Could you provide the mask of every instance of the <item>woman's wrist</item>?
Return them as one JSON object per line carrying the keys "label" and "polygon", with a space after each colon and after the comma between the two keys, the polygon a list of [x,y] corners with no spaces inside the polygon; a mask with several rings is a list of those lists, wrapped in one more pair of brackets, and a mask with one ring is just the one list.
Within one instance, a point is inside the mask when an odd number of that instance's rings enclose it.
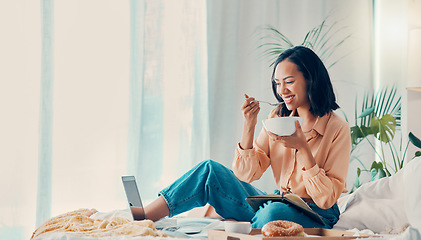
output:
{"label": "woman's wrist", "polygon": [[302,163],[304,167],[304,170],[307,170],[313,168],[316,163],[312,154],[311,150],[308,145],[307,143],[305,146],[299,149],[297,149],[297,152],[299,152],[303,158],[304,161]]}
{"label": "woman's wrist", "polygon": [[245,121],[243,129],[242,139],[241,137],[240,145],[242,149],[249,149],[253,148],[253,142],[255,126],[252,123]]}
{"label": "woman's wrist", "polygon": [[254,133],[254,129],[257,123],[257,121],[255,120],[245,120],[244,123],[244,130],[253,131]]}

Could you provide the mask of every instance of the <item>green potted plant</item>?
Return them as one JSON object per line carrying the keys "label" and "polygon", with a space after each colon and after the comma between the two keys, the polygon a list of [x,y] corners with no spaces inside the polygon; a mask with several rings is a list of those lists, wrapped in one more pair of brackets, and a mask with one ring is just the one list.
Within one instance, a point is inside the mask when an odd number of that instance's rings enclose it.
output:
{"label": "green potted plant", "polygon": [[[351,161],[356,160],[360,163],[361,167],[357,167],[357,176],[351,192],[362,185],[360,178],[362,172],[370,172],[370,181],[375,180],[392,175],[403,168],[409,143],[410,142],[421,149],[421,142],[411,131],[408,136],[409,140],[404,146],[400,127],[401,125],[401,98],[397,93],[396,84],[390,88],[384,87],[380,91],[369,94],[365,93],[361,107],[361,112],[357,118],[358,101],[356,97],[355,114],[355,125],[351,127],[351,138],[352,142],[351,155]],[[373,160],[369,168],[366,167],[356,153],[359,145],[364,142],[368,143],[379,160]],[[400,134],[399,147],[396,146],[396,133]],[[420,156],[421,152],[417,151],[415,155]]]}

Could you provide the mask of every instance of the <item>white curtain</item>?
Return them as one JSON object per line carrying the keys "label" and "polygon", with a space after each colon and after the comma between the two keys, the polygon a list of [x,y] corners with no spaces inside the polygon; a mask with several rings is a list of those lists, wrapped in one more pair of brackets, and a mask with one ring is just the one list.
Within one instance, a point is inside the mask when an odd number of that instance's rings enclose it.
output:
{"label": "white curtain", "polygon": [[[124,175],[135,175],[143,198],[146,202],[156,197],[158,191],[170,183],[198,162],[210,158],[230,167],[236,145],[240,138],[243,120],[240,109],[244,93],[263,100],[273,101],[269,78],[272,70],[267,60],[258,56],[256,28],[267,23],[277,27],[298,44],[306,32],[317,25],[329,14],[342,18],[355,36],[347,46],[354,52],[330,71],[340,103],[348,113],[353,113],[353,106],[348,105],[347,100],[352,94],[348,86],[369,86],[370,70],[370,4],[363,0],[354,2],[330,0],[307,1],[213,0],[149,0],[107,1],[0,0],[0,110],[0,162],[0,239],[27,239],[35,228],[49,217],[80,208],[94,208],[103,211],[127,208],[120,177]],[[273,182],[269,173],[255,185],[267,191],[274,190]],[[265,118],[270,109],[262,106],[260,118]]]}
{"label": "white curtain", "polygon": [[28,239],[28,235],[35,225],[36,200],[37,196],[38,154],[38,132],[39,128],[41,60],[40,56],[41,50],[41,14],[39,1],[0,1],[0,69],[0,164],[0,239]]}
{"label": "white curtain", "polygon": [[206,14],[205,1],[161,1],[149,0],[113,1],[90,0],[86,1],[21,0],[0,2],[0,10],[2,38],[0,44],[1,112],[0,156],[1,162],[0,239],[28,239],[37,226],[52,216],[80,208],[94,208],[104,211],[127,208],[127,204],[121,181],[121,175],[136,175],[143,199],[147,202],[156,197],[159,190],[167,185],[201,159],[209,158],[209,138],[207,81]]}

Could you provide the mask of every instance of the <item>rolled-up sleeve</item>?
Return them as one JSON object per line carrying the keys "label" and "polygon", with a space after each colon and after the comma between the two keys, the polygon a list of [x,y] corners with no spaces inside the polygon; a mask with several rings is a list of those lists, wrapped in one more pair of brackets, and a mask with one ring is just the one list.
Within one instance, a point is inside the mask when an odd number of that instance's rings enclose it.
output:
{"label": "rolled-up sleeve", "polygon": [[270,160],[268,156],[265,151],[264,151],[256,145],[256,141],[255,139],[252,149],[248,149],[244,150],[241,147],[239,143],[235,151],[235,157],[232,166],[233,171],[236,176],[241,180],[245,182],[252,182],[259,179],[267,169],[270,164]]}
{"label": "rolled-up sleeve", "polygon": [[[259,179],[268,168],[271,164],[270,155],[269,138],[265,129],[262,128],[257,138],[253,142],[253,149],[242,149],[239,142],[235,151],[235,157],[232,166],[233,171],[236,176],[241,180],[249,183]],[[276,108],[269,113],[268,119],[276,116]]]}
{"label": "rolled-up sleeve", "polygon": [[337,200],[346,188],[346,178],[349,166],[350,150],[351,146],[350,137],[350,129],[347,124],[343,124],[332,131],[328,131],[325,133],[324,140],[329,142],[319,146],[323,149],[318,149],[319,155],[315,157],[317,163],[314,167],[303,172],[303,177],[304,183],[307,193],[319,207],[326,209],[331,207]]}

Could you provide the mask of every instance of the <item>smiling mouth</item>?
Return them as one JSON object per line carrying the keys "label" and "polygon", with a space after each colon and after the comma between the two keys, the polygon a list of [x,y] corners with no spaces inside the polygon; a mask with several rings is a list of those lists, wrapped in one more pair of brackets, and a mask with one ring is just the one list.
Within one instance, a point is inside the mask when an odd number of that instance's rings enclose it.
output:
{"label": "smiling mouth", "polygon": [[291,103],[293,99],[295,96],[289,96],[287,97],[283,97],[284,102],[287,104]]}

